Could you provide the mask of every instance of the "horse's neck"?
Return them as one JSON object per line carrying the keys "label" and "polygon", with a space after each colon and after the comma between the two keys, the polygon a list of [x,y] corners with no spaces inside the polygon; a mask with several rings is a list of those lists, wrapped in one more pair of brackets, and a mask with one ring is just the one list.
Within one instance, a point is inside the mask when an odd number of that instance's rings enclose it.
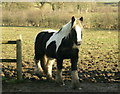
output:
{"label": "horse's neck", "polygon": [[71,27],[71,22],[68,22],[68,23],[64,25],[59,33],[61,35],[66,36],[70,33]]}
{"label": "horse's neck", "polygon": [[61,43],[63,38],[65,38],[69,35],[71,27],[71,23],[69,21],[67,24],[63,26],[63,27],[59,32],[55,32],[50,38],[47,42],[46,45],[46,49],[48,45],[53,41],[57,42],[56,43],[56,53]]}

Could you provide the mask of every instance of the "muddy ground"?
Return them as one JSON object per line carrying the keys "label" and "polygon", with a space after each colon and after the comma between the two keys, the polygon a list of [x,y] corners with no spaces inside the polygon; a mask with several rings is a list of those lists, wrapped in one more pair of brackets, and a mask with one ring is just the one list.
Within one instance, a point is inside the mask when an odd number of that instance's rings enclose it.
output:
{"label": "muddy ground", "polygon": [[49,82],[46,80],[26,80],[23,82],[19,82],[15,83],[11,82],[3,82],[2,87],[2,92],[120,92],[120,83],[96,83],[84,82],[80,82],[80,90],[74,90],[70,88],[71,84],[71,81],[65,81],[65,86],[59,86],[54,82]]}
{"label": "muddy ground", "polygon": [[[74,90],[70,88],[71,86],[71,75],[70,66],[68,67],[67,65],[63,70],[63,77],[65,84],[65,86],[58,86],[55,82],[49,82],[44,75],[40,80],[34,73],[35,69],[33,65],[31,63],[31,68],[30,66],[26,66],[30,68],[23,68],[23,79],[25,79],[21,82],[15,80],[16,78],[16,70],[10,66],[9,65],[9,69],[8,66],[2,68],[4,74],[2,80],[2,91],[5,92],[120,92],[120,72],[115,72],[99,71],[88,71],[80,70],[79,68],[78,74],[80,78],[80,90]],[[56,67],[53,67],[53,76],[55,79],[56,71]],[[115,75],[110,75],[110,74],[114,74]]]}

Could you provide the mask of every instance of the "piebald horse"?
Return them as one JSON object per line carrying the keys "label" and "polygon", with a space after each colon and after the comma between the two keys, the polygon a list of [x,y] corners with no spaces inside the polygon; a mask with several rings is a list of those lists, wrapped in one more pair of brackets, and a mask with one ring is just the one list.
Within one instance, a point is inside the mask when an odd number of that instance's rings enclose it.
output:
{"label": "piebald horse", "polygon": [[83,17],[79,18],[75,18],[74,15],[69,22],[62,27],[59,31],[51,30],[45,30],[39,33],[36,38],[35,40],[35,44],[34,48],[35,50],[35,54],[34,59],[37,66],[37,71],[35,72],[39,73],[40,78],[43,74],[44,73],[46,74],[48,79],[50,80],[54,79],[52,77],[52,66],[56,59],[57,65],[56,82],[59,84],[64,84],[62,77],[62,69],[63,59],[70,59],[71,61],[71,67],[72,73],[71,71],[72,81],[72,88],[79,88],[79,78],[77,70],[77,66],[79,55],[78,56],[79,50],[79,46],[81,45],[82,39],[82,32],[83,28],[82,24],[83,20]]}

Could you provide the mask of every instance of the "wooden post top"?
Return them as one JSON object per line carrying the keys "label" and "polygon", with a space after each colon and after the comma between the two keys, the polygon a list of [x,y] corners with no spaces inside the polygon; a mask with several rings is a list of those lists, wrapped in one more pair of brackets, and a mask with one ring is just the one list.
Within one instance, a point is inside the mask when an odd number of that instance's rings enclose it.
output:
{"label": "wooden post top", "polygon": [[22,36],[21,33],[17,39],[18,40],[22,40]]}

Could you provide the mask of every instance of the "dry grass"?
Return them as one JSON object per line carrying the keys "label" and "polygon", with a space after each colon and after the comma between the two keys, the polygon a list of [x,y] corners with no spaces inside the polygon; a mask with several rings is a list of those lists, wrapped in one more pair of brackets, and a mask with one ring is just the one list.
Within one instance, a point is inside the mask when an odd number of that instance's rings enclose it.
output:
{"label": "dry grass", "polygon": [[[38,26],[46,28],[46,27],[53,28],[59,28],[69,20],[74,14],[76,17],[80,17],[83,16],[84,18],[84,28],[93,28],[108,29],[112,29],[116,30],[118,26],[118,18],[117,5],[116,7],[104,5],[103,4],[101,5],[93,3],[64,3],[64,7],[63,5],[57,5],[57,2],[56,4],[56,8],[60,8],[53,11],[52,12],[51,6],[48,4],[47,4],[42,8],[40,9],[33,6],[31,8],[23,9],[25,8],[19,9],[19,8],[17,9],[11,8],[11,10],[6,8],[3,8],[3,26]],[[77,8],[77,4],[80,4],[81,10],[81,12],[78,12]],[[20,7],[22,7],[23,6],[28,3],[26,3]]]}

